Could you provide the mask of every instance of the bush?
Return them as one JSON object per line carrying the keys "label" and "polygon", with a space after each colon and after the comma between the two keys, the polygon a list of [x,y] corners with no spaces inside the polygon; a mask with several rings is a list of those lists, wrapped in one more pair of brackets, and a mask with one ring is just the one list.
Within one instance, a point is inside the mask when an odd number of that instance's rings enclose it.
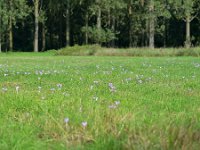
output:
{"label": "bush", "polygon": [[91,55],[100,56],[126,56],[145,57],[162,57],[166,56],[166,57],[185,56],[192,56],[199,57],[200,55],[200,48],[193,48],[189,49],[181,48],[170,48],[158,49],[140,48],[118,49],[120,48],[103,48],[98,45],[91,45],[81,46],[75,45],[74,47],[70,47],[64,48],[60,50],[55,54],[58,55],[62,55],[81,56],[87,56]]}
{"label": "bush", "polygon": [[86,56],[93,55],[97,52],[96,51],[101,49],[102,48],[98,45],[90,45],[80,46],[76,45],[72,47],[67,47],[62,49],[58,51],[57,51],[56,55],[63,55],[67,56],[65,55],[72,56]]}
{"label": "bush", "polygon": [[54,54],[54,56],[57,52],[58,51],[53,49],[51,50],[45,51],[45,53],[52,54]]}

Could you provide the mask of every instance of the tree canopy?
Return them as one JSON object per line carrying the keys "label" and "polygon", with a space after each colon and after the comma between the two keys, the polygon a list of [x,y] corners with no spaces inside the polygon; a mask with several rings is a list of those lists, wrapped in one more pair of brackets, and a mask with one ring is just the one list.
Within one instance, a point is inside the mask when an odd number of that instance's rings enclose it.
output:
{"label": "tree canopy", "polygon": [[183,47],[200,46],[200,17],[200,0],[8,0],[0,0],[0,51],[10,51],[14,50],[19,51],[44,51],[50,49],[58,49],[67,46],[90,44],[99,44],[108,47],[148,47],[152,48],[157,47]]}

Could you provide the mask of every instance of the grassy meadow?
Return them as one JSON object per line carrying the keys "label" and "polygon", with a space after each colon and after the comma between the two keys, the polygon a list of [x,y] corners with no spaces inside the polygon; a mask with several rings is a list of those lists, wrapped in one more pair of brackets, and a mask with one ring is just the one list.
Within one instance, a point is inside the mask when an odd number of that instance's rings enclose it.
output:
{"label": "grassy meadow", "polygon": [[12,54],[0,54],[0,149],[4,150],[45,149],[61,149],[77,150],[75,149],[104,150],[127,149],[139,150],[143,149],[158,150],[188,149],[197,150],[200,148],[200,59],[196,57],[106,57],[86,56],[82,57],[78,56],[54,56],[50,53],[42,53],[38,54],[26,53],[14,53]]}

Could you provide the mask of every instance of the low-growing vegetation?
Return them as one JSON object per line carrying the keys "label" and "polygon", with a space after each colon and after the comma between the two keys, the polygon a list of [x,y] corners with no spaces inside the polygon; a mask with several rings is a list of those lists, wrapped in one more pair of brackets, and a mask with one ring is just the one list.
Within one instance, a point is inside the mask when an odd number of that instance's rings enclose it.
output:
{"label": "low-growing vegetation", "polygon": [[138,56],[143,57],[141,56],[150,57],[161,57],[166,56],[170,57],[181,56],[192,56],[199,57],[200,55],[200,48],[192,48],[188,49],[184,48],[160,48],[155,49],[143,48],[129,48],[125,49],[121,48],[122,49],[116,48],[104,48],[97,45],[94,45],[80,46],[77,45],[72,47],[67,47],[60,50],[56,52],[56,55],[60,55],[77,56],[88,56],[92,55],[97,56]]}
{"label": "low-growing vegetation", "polygon": [[27,149],[106,149],[134,149],[138,150],[143,149],[161,149],[165,150],[178,149],[189,149],[198,150],[200,146],[200,83],[200,62],[199,58],[191,57],[156,58],[124,57],[78,57],[64,56],[56,57],[51,54],[47,53],[38,54],[34,56],[26,54],[22,55],[11,53],[9,54],[0,54],[0,121],[0,149],[7,150],[14,149],[18,150]]}

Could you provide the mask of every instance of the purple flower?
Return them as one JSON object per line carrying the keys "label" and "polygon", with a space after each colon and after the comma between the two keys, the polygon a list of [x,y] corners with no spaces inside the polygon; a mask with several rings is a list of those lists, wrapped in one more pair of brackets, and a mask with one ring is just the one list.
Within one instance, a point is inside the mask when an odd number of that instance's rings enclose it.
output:
{"label": "purple flower", "polygon": [[94,84],[98,84],[100,82],[98,81],[94,81]]}
{"label": "purple flower", "polygon": [[57,84],[57,86],[60,90],[62,88],[62,84],[58,83],[60,84]]}
{"label": "purple flower", "polygon": [[120,101],[115,101],[115,105],[118,106],[120,103]]}
{"label": "purple flower", "polygon": [[87,122],[86,121],[81,123],[84,128],[87,126]]}
{"label": "purple flower", "polygon": [[39,71],[39,74],[42,75],[43,75],[43,71]]}
{"label": "purple flower", "polygon": [[116,92],[116,87],[112,84],[114,83],[109,83],[109,87],[111,92]]}
{"label": "purple flower", "polygon": [[92,84],[90,87],[90,89],[91,91],[94,87]]}
{"label": "purple flower", "polygon": [[137,80],[138,83],[141,84],[144,82],[141,80]]}
{"label": "purple flower", "polygon": [[55,88],[52,88],[50,89],[52,93],[53,92],[55,91]]}
{"label": "purple flower", "polygon": [[79,112],[82,112],[83,111],[81,106],[79,109]]}
{"label": "purple flower", "polygon": [[69,118],[65,118],[64,121],[67,125],[69,122]]}
{"label": "purple flower", "polygon": [[110,105],[109,106],[110,109],[116,109],[119,104],[120,106],[120,101],[115,101],[114,104]]}
{"label": "purple flower", "polygon": [[16,91],[18,94],[19,90],[19,86],[16,86]]}
{"label": "purple flower", "polygon": [[70,96],[71,95],[67,92],[65,92],[62,94],[66,97]]}
{"label": "purple flower", "polygon": [[38,86],[38,91],[40,94],[42,87],[41,86]]}
{"label": "purple flower", "polygon": [[113,83],[109,83],[109,87],[112,88],[113,87]]}
{"label": "purple flower", "polygon": [[8,89],[5,87],[3,87],[2,90],[3,92],[7,92]]}
{"label": "purple flower", "polygon": [[109,106],[110,109],[114,109],[118,107],[115,105],[109,105]]}
{"label": "purple flower", "polygon": [[93,100],[98,101],[98,97],[95,96],[94,95]]}
{"label": "purple flower", "polygon": [[41,100],[45,100],[45,96],[43,96],[42,95]]}
{"label": "purple flower", "polygon": [[125,80],[128,84],[130,80],[131,82],[132,78],[129,78],[125,79]]}
{"label": "purple flower", "polygon": [[193,65],[196,66],[194,67],[199,68],[200,66],[200,64],[197,63]]}

